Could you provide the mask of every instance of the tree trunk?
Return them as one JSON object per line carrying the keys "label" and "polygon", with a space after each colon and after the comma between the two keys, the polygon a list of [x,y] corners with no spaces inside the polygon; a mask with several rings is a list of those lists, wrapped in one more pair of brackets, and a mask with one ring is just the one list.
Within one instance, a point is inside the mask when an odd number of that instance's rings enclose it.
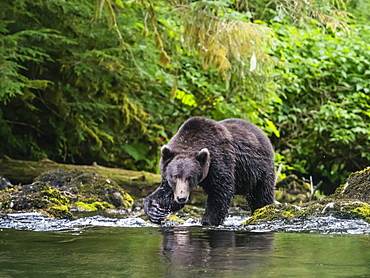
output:
{"label": "tree trunk", "polygon": [[116,182],[132,196],[136,198],[142,198],[148,195],[158,187],[161,181],[161,176],[156,174],[142,171],[134,171],[115,168],[110,168],[94,164],[90,166],[83,165],[60,164],[46,158],[39,161],[29,161],[15,160],[5,156],[3,159],[0,159],[0,176],[1,176],[9,180],[13,184],[31,184],[37,176],[46,171],[58,169],[69,171],[76,169],[83,172],[90,173],[95,173],[101,176],[109,178]]}

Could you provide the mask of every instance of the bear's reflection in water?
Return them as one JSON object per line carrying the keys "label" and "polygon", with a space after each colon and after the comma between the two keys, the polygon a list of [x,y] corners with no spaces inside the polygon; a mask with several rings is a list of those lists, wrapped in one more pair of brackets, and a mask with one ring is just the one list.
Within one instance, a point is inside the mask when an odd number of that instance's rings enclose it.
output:
{"label": "bear's reflection in water", "polygon": [[165,266],[168,277],[247,277],[246,275],[254,273],[262,266],[266,266],[268,258],[268,254],[273,251],[274,233],[251,233],[243,231],[214,230],[197,228],[183,227],[176,227],[174,228],[163,228],[161,231],[163,236],[163,240],[161,250],[161,256]]}

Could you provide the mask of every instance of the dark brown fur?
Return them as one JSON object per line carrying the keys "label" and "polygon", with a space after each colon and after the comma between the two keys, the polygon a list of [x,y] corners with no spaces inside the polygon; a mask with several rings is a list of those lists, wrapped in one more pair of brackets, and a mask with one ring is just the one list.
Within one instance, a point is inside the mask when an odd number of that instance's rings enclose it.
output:
{"label": "dark brown fur", "polygon": [[206,211],[202,220],[202,225],[221,225],[227,214],[231,200],[235,194],[244,195],[252,211],[272,203],[274,199],[275,174],[273,161],[274,153],[271,143],[264,133],[256,126],[246,121],[239,119],[227,119],[219,122],[201,117],[194,117],[189,119],[182,125],[177,133],[162,150],[162,158],[160,164],[162,183],[160,187],[144,200],[144,209],[149,219],[153,222],[159,223],[169,213],[181,209],[187,196],[173,196],[179,179],[187,181],[190,190],[199,184],[207,195]]}

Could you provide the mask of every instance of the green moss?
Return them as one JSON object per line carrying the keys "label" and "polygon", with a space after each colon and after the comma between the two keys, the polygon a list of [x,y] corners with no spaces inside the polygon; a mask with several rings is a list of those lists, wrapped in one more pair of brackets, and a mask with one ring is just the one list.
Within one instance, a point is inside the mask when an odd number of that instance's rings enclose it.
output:
{"label": "green moss", "polygon": [[204,213],[205,209],[203,208],[198,207],[189,205],[185,205],[183,209],[181,211],[182,214],[187,215],[194,217],[201,218],[201,217]]}
{"label": "green moss", "polygon": [[171,214],[164,220],[168,220],[172,221],[170,220],[175,221],[184,222],[184,220],[173,214]]}
{"label": "green moss", "polygon": [[342,201],[342,202],[335,203],[337,207],[333,213],[333,215],[334,215],[341,218],[362,219],[370,223],[370,205],[367,203],[362,202],[358,201]]}
{"label": "green moss", "polygon": [[39,211],[50,216],[60,218],[71,218],[70,205],[71,203],[81,209],[92,211],[123,207],[127,208],[132,206],[134,202],[133,198],[115,182],[110,179],[99,176],[95,174],[86,173],[75,170],[69,172],[62,170],[53,170],[44,173],[37,178],[35,182],[30,185],[25,185],[19,188],[13,188],[0,192],[0,209],[14,212]]}
{"label": "green moss", "polygon": [[90,211],[94,211],[99,210],[92,204],[90,204],[82,202],[75,202],[74,205],[78,210]]}
{"label": "green moss", "polygon": [[[289,205],[291,204],[279,205],[270,205],[255,211],[255,212],[249,220],[242,224],[253,224],[258,222],[262,222],[276,220],[302,219],[304,220],[315,216],[316,217],[332,216],[344,219],[362,219],[370,223],[370,166],[360,171],[351,174],[346,183],[338,187],[334,194],[315,201],[306,202],[299,206]],[[276,196],[280,197],[280,193]]]}
{"label": "green moss", "polygon": [[292,219],[296,214],[297,209],[296,206],[290,205],[280,205],[272,204],[256,210],[253,214],[251,218],[250,218],[245,222],[240,225],[247,225],[254,224],[260,222],[264,222],[268,221],[279,220]]}
{"label": "green moss", "polygon": [[352,173],[348,178],[346,183],[338,187],[332,197],[339,199],[356,199],[361,201],[370,202],[370,166],[362,170]]}
{"label": "green moss", "polygon": [[67,192],[72,203],[81,202],[87,204],[91,204],[95,202],[106,202],[116,207],[131,207],[134,202],[133,198],[122,188],[115,182],[111,179],[94,174],[81,172],[76,170],[68,172],[61,170],[54,170],[43,174],[43,175],[38,178],[40,181],[47,182],[65,192]]}
{"label": "green moss", "polygon": [[50,206],[47,211],[49,214],[55,218],[69,218],[69,219],[73,218],[71,211],[70,213],[70,208],[69,204],[67,205],[58,205],[54,204]]}
{"label": "green moss", "polygon": [[358,207],[354,209],[353,208],[353,213],[357,214],[358,215],[363,219],[369,223],[370,223],[370,205],[366,204],[363,205]]}
{"label": "green moss", "polygon": [[121,198],[122,206],[126,208],[130,208],[134,204],[134,200],[128,193],[124,192],[123,193],[122,191],[123,195]]}
{"label": "green moss", "polygon": [[45,213],[50,216],[57,218],[72,218],[72,215],[70,211],[70,203],[68,199],[59,192],[59,190],[51,188],[50,186],[46,186],[45,184],[36,182],[32,189],[34,196],[31,198],[30,207],[31,208],[37,209]]}
{"label": "green moss", "polygon": [[304,219],[302,220],[308,219],[314,216],[318,217],[329,216],[345,219],[362,219],[370,223],[370,205],[367,203],[358,201],[342,200],[336,200],[328,197],[326,200],[315,201],[307,203],[300,207],[288,204],[282,205],[269,205],[255,211],[251,218],[241,225],[246,225],[255,224],[259,222],[278,220]]}
{"label": "green moss", "polygon": [[12,188],[5,189],[0,191],[0,195],[5,194],[9,194],[15,192],[16,192],[19,190],[14,187]]}
{"label": "green moss", "polygon": [[79,202],[75,202],[74,205],[77,209],[89,211],[93,211],[109,209],[113,209],[116,208],[112,205],[106,202],[95,202],[88,204],[90,203]]}
{"label": "green moss", "polygon": [[185,221],[177,216],[172,214],[171,214],[166,218],[164,219],[162,225],[167,226],[178,226],[179,224],[183,224]]}

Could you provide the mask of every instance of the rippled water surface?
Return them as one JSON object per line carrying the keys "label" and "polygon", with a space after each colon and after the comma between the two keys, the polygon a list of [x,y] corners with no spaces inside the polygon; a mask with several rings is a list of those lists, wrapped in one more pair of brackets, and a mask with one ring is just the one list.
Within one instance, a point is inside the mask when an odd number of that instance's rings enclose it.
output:
{"label": "rippled water surface", "polygon": [[244,217],[229,217],[222,227],[201,227],[197,222],[190,219],[182,225],[171,227],[162,227],[150,224],[137,217],[118,219],[100,216],[86,217],[73,221],[49,219],[36,214],[16,214],[0,217],[0,277],[370,277],[370,225],[362,221],[345,221],[332,218],[314,219],[308,222],[300,222],[285,223],[273,222],[257,226],[240,227]]}

